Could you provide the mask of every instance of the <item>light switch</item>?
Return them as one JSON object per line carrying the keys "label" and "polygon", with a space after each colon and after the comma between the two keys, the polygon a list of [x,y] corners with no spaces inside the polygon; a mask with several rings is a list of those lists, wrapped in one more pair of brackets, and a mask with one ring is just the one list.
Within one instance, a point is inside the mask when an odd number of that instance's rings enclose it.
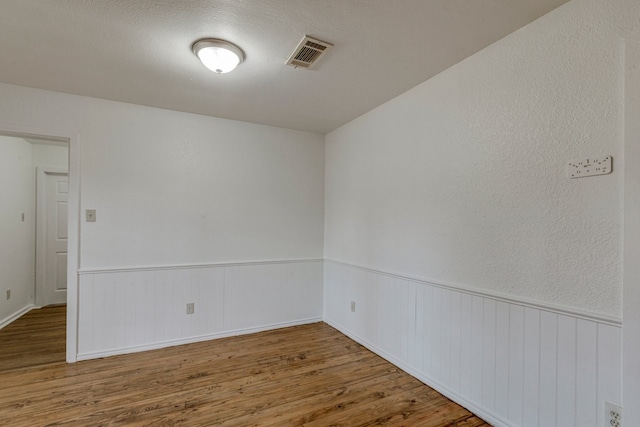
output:
{"label": "light switch", "polygon": [[94,209],[87,209],[86,212],[86,222],[96,222],[96,210]]}

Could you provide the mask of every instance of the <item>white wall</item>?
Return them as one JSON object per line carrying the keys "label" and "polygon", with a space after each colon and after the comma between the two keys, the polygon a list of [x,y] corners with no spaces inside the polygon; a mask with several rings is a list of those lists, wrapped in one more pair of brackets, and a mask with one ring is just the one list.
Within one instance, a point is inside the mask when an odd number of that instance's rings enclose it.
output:
{"label": "white wall", "polygon": [[245,123],[0,84],[0,117],[7,126],[45,127],[78,130],[81,149],[82,209],[96,208],[98,221],[94,224],[81,223],[81,269],[254,260],[322,257],[323,242],[324,141],[321,135]]}
{"label": "white wall", "polygon": [[[235,296],[236,304],[254,307],[252,324],[228,323],[224,330],[212,323],[205,332],[193,319],[217,314],[203,312],[210,305],[204,303],[217,284],[204,276],[189,283],[177,282],[169,295],[159,284],[140,293],[139,272],[223,267],[230,262],[241,269],[250,269],[280,260],[290,285],[274,288],[272,297],[287,302],[292,285],[303,295],[321,295],[323,273],[314,274],[314,260],[322,257],[323,243],[324,138],[320,135],[26,88],[0,84],[0,129],[46,129],[56,135],[73,137],[79,143],[80,163],[81,209],[97,209],[97,223],[70,224],[80,228],[80,270],[83,276],[78,290],[80,334],[77,351],[86,354],[121,352],[199,339],[207,335],[319,320],[321,316],[321,300],[283,310],[281,306],[249,303],[270,286],[248,273],[241,282],[227,282],[227,290]],[[113,296],[99,301],[115,311],[129,303],[137,310],[135,340],[120,341],[134,325],[116,323],[122,319],[100,315],[101,311],[84,308],[96,288],[87,277],[101,276],[99,290]],[[154,334],[159,324],[140,313],[171,313],[182,327],[168,336]],[[94,346],[82,332],[88,330],[116,334],[115,347]],[[186,322],[185,305],[193,301],[200,310]],[[297,274],[299,260],[310,260],[305,274]]]}
{"label": "white wall", "polygon": [[[0,206],[0,328],[13,319],[33,304],[34,292],[34,245],[35,227],[33,209],[33,198],[35,182],[35,171],[32,166],[32,145],[22,139],[0,136],[0,196],[2,200]],[[6,290],[11,290],[11,299],[6,299]],[[25,216],[24,223],[22,219],[23,212]]]}
{"label": "white wall", "polygon": [[[640,2],[577,0],[566,5],[415,88],[327,135],[325,256],[331,258],[445,282],[534,299],[620,317],[621,313],[621,263],[623,138],[623,69],[620,38],[637,23]],[[573,180],[566,178],[566,163],[573,160],[613,154],[615,172],[606,176]]]}
{"label": "white wall", "polygon": [[51,145],[47,144],[32,144],[32,159],[34,168],[45,166],[68,170],[68,147],[64,146]]}
{"label": "white wall", "polygon": [[321,257],[323,241],[323,138],[319,135],[148,108],[90,100],[99,106],[100,122],[86,129],[82,129],[82,206],[97,209],[98,222],[82,225],[82,269],[113,267]]}
{"label": "white wall", "polygon": [[[462,325],[457,333],[472,340],[461,343],[485,362],[468,371],[447,370],[447,375],[472,374],[475,391],[433,373],[423,360],[448,360],[457,340],[439,341],[431,347],[423,332],[394,329],[393,339],[423,348],[394,356],[395,361],[465,403],[489,415],[499,425],[597,425],[601,425],[604,399],[621,404],[620,326],[622,310],[623,84],[622,38],[639,24],[640,1],[574,0],[404,94],[329,134],[326,140],[325,257],[344,267],[325,272],[325,319],[383,353],[388,335],[376,336],[373,325],[385,325],[373,303],[404,292],[402,281],[421,285],[403,303],[384,310],[385,319],[397,319],[422,312],[431,319],[435,310],[448,310],[439,304],[424,306],[420,291],[470,295],[481,302],[477,316],[496,316],[496,306],[509,313],[515,308],[537,313],[538,326],[504,343],[497,340],[496,325],[503,328],[504,322],[449,323],[450,312],[443,318],[447,327]],[[566,162],[606,155],[614,156],[614,173],[605,176],[572,180],[566,178]],[[523,338],[541,359],[520,362],[527,376],[533,366],[551,367],[538,375],[517,377],[504,370],[505,356],[518,358]],[[497,400],[498,381],[515,382],[523,401],[514,411]],[[565,349],[566,339],[584,321],[600,333],[597,340],[590,334]],[[564,409],[586,407],[596,410],[578,424],[580,413]],[[371,274],[357,280],[348,275],[363,267]],[[586,384],[588,396],[578,397],[575,384]],[[379,285],[389,272],[399,280]],[[349,300],[356,300],[358,311],[349,313]],[[609,372],[608,378],[593,377],[594,372]],[[567,369],[576,369],[576,377],[566,376]]]}

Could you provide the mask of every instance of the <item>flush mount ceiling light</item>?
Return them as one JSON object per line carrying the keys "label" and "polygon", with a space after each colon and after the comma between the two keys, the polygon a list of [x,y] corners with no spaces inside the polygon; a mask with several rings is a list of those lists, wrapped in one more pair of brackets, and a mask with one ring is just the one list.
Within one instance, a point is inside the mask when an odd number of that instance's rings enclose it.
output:
{"label": "flush mount ceiling light", "polygon": [[196,41],[191,48],[193,52],[207,68],[219,74],[229,72],[236,68],[244,59],[244,55],[241,49],[232,43],[218,39],[207,38]]}

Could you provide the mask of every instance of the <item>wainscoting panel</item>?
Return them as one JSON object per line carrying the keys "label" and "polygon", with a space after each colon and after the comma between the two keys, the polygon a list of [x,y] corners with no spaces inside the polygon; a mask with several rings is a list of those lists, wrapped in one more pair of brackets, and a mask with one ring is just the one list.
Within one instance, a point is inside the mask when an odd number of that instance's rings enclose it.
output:
{"label": "wainscoting panel", "polygon": [[[538,302],[520,301],[505,297],[434,283],[334,261],[325,261],[324,302],[325,321],[497,426],[594,427],[602,425],[604,401],[621,403],[621,327],[619,319],[545,306]],[[351,301],[356,302],[356,312],[351,311]]]}
{"label": "wainscoting panel", "polygon": [[[241,263],[221,265],[185,266],[93,271],[81,271],[79,291],[80,306],[79,319],[79,360],[155,348],[322,320],[323,263],[319,260],[298,261]],[[186,304],[195,302],[195,314],[186,315]]]}
{"label": "wainscoting panel", "polygon": [[321,320],[322,310],[322,262],[315,263],[269,264],[225,267],[224,330],[240,330],[261,325],[282,324],[297,320],[311,318]]}

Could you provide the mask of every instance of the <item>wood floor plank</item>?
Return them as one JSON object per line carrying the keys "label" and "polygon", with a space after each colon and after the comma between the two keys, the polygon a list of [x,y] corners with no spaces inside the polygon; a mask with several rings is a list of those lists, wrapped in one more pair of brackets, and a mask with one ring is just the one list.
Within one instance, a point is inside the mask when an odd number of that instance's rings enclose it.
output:
{"label": "wood floor plank", "polygon": [[32,310],[17,320],[0,330],[0,372],[66,361],[66,346],[65,342],[66,332],[66,306],[62,305]]}
{"label": "wood floor plank", "polygon": [[[9,369],[0,370],[0,426],[27,427],[52,425],[63,426],[216,426],[375,426],[478,427],[489,426],[484,421],[324,323],[317,323],[271,331],[77,363],[72,365],[59,362],[30,367],[9,363]],[[1,337],[8,344],[3,356],[10,359],[21,343],[38,336],[50,346],[57,345],[56,338],[48,339],[45,330],[53,325],[64,330],[64,311],[57,308],[56,312],[40,312],[17,324]],[[37,364],[45,351],[36,350],[30,357]]]}
{"label": "wood floor plank", "polygon": [[472,416],[464,420],[451,425],[450,427],[492,427],[483,420],[475,416]]}

